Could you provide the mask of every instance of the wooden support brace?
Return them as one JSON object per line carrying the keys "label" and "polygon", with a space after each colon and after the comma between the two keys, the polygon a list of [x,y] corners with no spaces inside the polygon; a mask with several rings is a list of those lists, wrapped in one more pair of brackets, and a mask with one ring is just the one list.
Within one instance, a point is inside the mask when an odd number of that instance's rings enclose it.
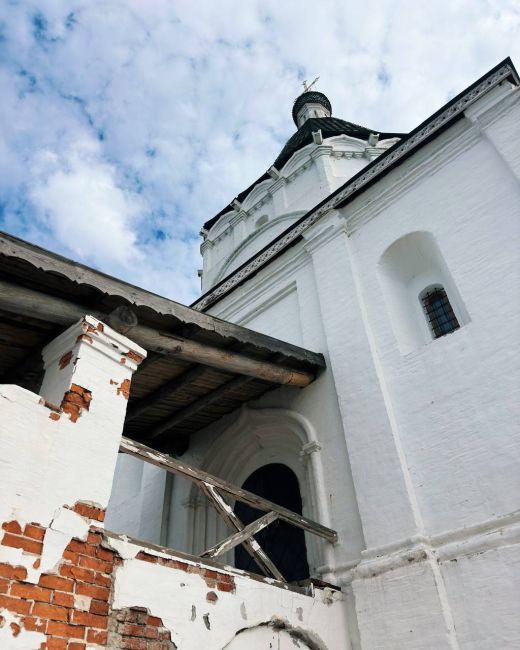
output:
{"label": "wooden support brace", "polygon": [[338,537],[335,531],[301,515],[221,479],[177,459],[172,458],[147,446],[123,436],[120,445],[120,451],[162,468],[169,472],[179,475],[197,484],[206,483],[237,500],[263,512],[275,511],[280,519],[334,543],[337,541]]}
{"label": "wooden support brace", "polygon": [[269,512],[245,527],[242,530],[218,543],[200,555],[203,557],[215,558],[242,543],[262,530],[279,517],[275,512]]}
{"label": "wooden support brace", "polygon": [[[236,515],[231,507],[223,498],[214,486],[201,480],[199,484],[200,488],[208,498],[213,506],[228,525],[240,532],[244,530],[244,525]],[[241,542],[244,547],[265,574],[285,583],[285,578],[273,563],[255,539],[247,538]]]}

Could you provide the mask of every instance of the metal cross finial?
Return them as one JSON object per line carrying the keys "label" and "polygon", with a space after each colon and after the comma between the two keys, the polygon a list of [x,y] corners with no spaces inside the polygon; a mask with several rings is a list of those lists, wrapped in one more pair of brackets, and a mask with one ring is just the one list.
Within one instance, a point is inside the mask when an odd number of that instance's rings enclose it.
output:
{"label": "metal cross finial", "polygon": [[320,77],[318,75],[308,86],[307,84],[307,80],[304,80],[302,84],[304,88],[304,92],[309,92],[315,84],[316,84]]}

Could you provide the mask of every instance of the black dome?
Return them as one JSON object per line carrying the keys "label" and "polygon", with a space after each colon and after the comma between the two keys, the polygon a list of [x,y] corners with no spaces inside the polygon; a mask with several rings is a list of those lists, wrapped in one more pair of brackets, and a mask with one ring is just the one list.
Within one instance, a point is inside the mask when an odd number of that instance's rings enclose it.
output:
{"label": "black dome", "polygon": [[[325,118],[309,118],[289,139],[273,164],[276,169],[280,170],[291,157],[295,153],[313,141],[312,133],[321,129],[323,138],[327,138],[340,135],[348,135],[366,141],[371,133],[379,133],[381,140],[394,137],[403,137],[402,133],[385,133],[377,131],[337,118],[331,117]],[[322,93],[305,93],[309,95],[316,94],[320,95]]]}
{"label": "black dome", "polygon": [[316,91],[308,91],[297,97],[294,103],[292,111],[293,122],[298,126],[297,119],[297,115],[300,109],[307,103],[317,103],[322,105],[332,115],[332,108],[329,100],[323,93]]}

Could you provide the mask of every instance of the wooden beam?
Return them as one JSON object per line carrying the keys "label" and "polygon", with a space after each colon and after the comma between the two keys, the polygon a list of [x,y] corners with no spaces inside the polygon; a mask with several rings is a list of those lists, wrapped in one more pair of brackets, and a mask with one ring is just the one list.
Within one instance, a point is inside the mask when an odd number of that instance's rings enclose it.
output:
{"label": "wooden beam", "polygon": [[149,395],[138,400],[133,403],[131,402],[127,411],[125,421],[127,422],[133,420],[144,412],[152,408],[164,399],[172,396],[180,387],[187,386],[195,381],[203,375],[207,370],[207,366],[197,365],[185,371],[163,384]]}
{"label": "wooden beam", "polygon": [[258,533],[277,519],[278,519],[278,515],[273,512],[269,512],[245,527],[240,531],[211,547],[201,554],[201,557],[206,557],[215,558],[232,549]]}
{"label": "wooden beam", "polygon": [[[137,325],[132,329],[131,338],[147,350],[158,352],[165,356],[169,356],[213,367],[232,373],[245,375],[281,385],[305,386],[313,381],[314,375],[310,372],[296,370],[253,358],[228,350],[211,346],[141,325]],[[39,317],[55,323],[67,326],[77,321],[87,312],[105,322],[108,318],[108,314],[95,310],[89,310],[74,303],[0,280],[0,309],[32,317]]]}
{"label": "wooden beam", "polygon": [[230,392],[239,388],[255,380],[251,377],[238,376],[203,396],[196,398],[194,402],[176,412],[171,416],[163,420],[148,431],[143,434],[143,439],[150,441],[155,439],[172,429],[177,425],[191,417],[200,411],[223,398]]}
{"label": "wooden beam", "polygon": [[[205,482],[200,482],[199,486],[209,500],[212,505],[231,528],[240,532],[244,529],[244,525],[236,515],[231,507],[222,497],[214,486]],[[245,539],[242,544],[246,550],[265,574],[283,582],[286,582],[284,577],[255,539]]]}
{"label": "wooden beam", "polygon": [[321,368],[325,367],[323,356],[305,349],[253,331],[249,329],[198,311],[112,277],[12,236],[6,233],[0,232],[0,254],[8,258],[25,260],[43,273],[48,272],[61,275],[79,285],[90,285],[102,294],[121,297],[133,308],[145,307],[152,310],[157,314],[167,316],[179,323],[197,327],[203,332],[211,333],[240,343],[262,348],[267,352],[279,352],[298,361],[307,363]]}
{"label": "wooden beam", "polygon": [[179,475],[197,484],[206,483],[239,501],[265,512],[273,511],[277,513],[280,519],[323,538],[332,543],[337,542],[338,537],[336,532],[308,518],[293,512],[246,490],[237,487],[226,481],[185,463],[128,438],[122,437],[120,445],[120,451],[162,468],[169,472]]}
{"label": "wooden beam", "polygon": [[133,329],[138,323],[138,319],[136,315],[128,306],[120,305],[108,315],[107,324],[116,331],[124,335]]}

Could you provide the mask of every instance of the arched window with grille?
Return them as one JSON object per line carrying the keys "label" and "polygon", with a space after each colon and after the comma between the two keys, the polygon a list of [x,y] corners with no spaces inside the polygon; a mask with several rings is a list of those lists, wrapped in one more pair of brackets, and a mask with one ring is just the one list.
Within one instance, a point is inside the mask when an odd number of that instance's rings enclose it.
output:
{"label": "arched window with grille", "polygon": [[378,266],[378,274],[392,329],[401,353],[407,354],[466,325],[470,318],[459,291],[438,244],[432,233],[424,231],[416,231],[405,235],[394,241],[382,254]]}
{"label": "arched window with grille", "polygon": [[431,286],[421,292],[419,297],[431,332],[434,339],[439,338],[460,328],[460,325],[456,316],[445,289],[439,285]]}

